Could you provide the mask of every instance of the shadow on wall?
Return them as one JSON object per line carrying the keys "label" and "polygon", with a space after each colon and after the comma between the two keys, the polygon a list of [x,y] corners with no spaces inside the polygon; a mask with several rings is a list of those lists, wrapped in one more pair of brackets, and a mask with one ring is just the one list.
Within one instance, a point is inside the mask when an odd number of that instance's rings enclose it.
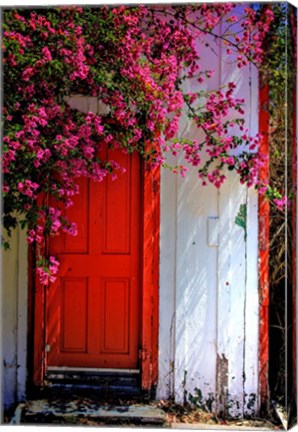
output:
{"label": "shadow on wall", "polygon": [[[239,181],[231,177],[219,192],[212,186],[202,187],[195,174],[189,174],[187,178],[179,180],[177,219],[177,252],[176,287],[175,386],[176,398],[181,402],[195,401],[203,407],[234,416],[253,413],[256,408],[256,396],[253,392],[246,395],[245,383],[246,315],[247,265],[245,234],[244,227],[234,223],[241,206],[247,203],[246,189],[239,185]],[[207,225],[209,216],[220,216],[212,229],[219,229],[219,246],[208,246],[209,238]],[[256,340],[253,349],[257,355],[258,341]],[[257,313],[254,320],[257,327]]]}

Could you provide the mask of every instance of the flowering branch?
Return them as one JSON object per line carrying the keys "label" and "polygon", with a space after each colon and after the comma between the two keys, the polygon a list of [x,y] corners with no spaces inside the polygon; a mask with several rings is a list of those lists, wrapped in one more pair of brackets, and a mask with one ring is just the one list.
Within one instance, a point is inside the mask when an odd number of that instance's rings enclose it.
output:
{"label": "flowering branch", "polygon": [[[238,21],[232,4],[210,5],[201,4],[196,6],[174,7],[101,7],[97,8],[63,7],[40,10],[5,10],[3,27],[4,77],[5,86],[4,103],[4,148],[2,162],[4,177],[3,193],[4,199],[3,223],[9,235],[18,222],[16,214],[22,217],[20,224],[27,229],[27,242],[40,244],[45,235],[58,235],[60,231],[76,236],[77,229],[74,223],[66,219],[62,209],[71,206],[73,197],[79,193],[77,178],[84,176],[100,183],[108,174],[115,178],[124,170],[115,161],[104,158],[102,148],[117,148],[128,153],[137,151],[149,166],[161,165],[185,175],[187,166],[171,167],[165,162],[168,151],[175,155],[181,149],[187,163],[198,169],[198,176],[204,186],[208,181],[218,187],[225,181],[224,167],[239,173],[241,184],[257,185],[258,168],[263,161],[257,151],[259,137],[249,137],[242,118],[244,99],[234,98],[235,84],[231,82],[227,86],[209,93],[202,90],[186,94],[183,90],[183,80],[193,79],[200,83],[212,76],[213,71],[203,69],[196,45],[198,40],[203,43],[205,33],[226,42],[226,53],[237,62],[238,67],[245,67],[249,60],[259,64],[263,54],[260,47],[273,16],[269,10],[264,19],[257,21],[255,11],[245,7],[240,23],[241,34],[231,32],[231,25]],[[71,108],[67,101],[74,94],[97,97],[107,108],[107,114],[83,113]],[[186,106],[188,116],[203,134],[202,140],[177,139],[181,114]],[[58,266],[54,257],[48,258],[41,256],[37,267],[42,283],[46,284],[54,280]],[[226,25],[229,30],[221,34],[217,32],[219,24]],[[42,194],[50,198],[43,201],[36,200]],[[201,153],[206,152],[207,160],[202,160]],[[233,111],[235,119],[227,120]]]}

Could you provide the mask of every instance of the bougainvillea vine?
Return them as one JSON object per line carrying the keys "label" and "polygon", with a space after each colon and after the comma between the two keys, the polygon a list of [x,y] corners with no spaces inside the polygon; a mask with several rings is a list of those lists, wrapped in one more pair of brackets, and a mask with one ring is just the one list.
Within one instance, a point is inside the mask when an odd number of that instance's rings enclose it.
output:
{"label": "bougainvillea vine", "polygon": [[[263,56],[262,44],[274,16],[269,7],[261,17],[250,7],[242,8],[241,17],[233,3],[178,6],[90,7],[60,7],[34,10],[30,9],[5,9],[3,17],[4,106],[3,111],[4,124],[2,165],[4,174],[3,194],[4,198],[4,226],[8,233],[19,223],[27,229],[27,242],[39,245],[46,235],[58,235],[60,231],[76,236],[77,228],[73,222],[66,219],[61,208],[72,206],[72,196],[80,192],[76,180],[82,175],[100,183],[108,174],[116,178],[124,170],[115,161],[103,158],[102,148],[117,148],[129,153],[137,151],[144,160],[147,170],[159,164],[185,176],[190,165],[198,169],[198,178],[204,186],[209,182],[219,188],[226,178],[225,169],[237,171],[241,183],[257,186],[264,193],[268,193],[269,186],[258,184],[258,170],[263,159],[258,150],[259,136],[249,137],[243,118],[245,100],[235,97],[235,83],[230,82],[218,89],[185,93],[183,85],[184,80],[195,80],[199,85],[212,76],[214,71],[205,69],[197,49],[198,44],[210,45],[210,40],[222,43],[227,54],[239,69],[245,67],[250,63],[261,64]],[[77,94],[96,97],[107,107],[105,114],[83,113],[70,107],[67,98]],[[60,265],[55,257],[46,257],[38,253],[37,272],[43,285],[54,281]],[[200,139],[192,140],[178,136],[179,122],[183,109],[198,128]],[[168,153],[175,155],[179,152],[184,155],[185,164],[170,167],[165,159]]]}

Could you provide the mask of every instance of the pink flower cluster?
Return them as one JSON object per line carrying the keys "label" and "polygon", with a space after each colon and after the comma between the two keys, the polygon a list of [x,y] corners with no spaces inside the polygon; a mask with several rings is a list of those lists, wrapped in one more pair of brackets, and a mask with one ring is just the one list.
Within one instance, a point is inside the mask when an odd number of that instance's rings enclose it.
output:
{"label": "pink flower cluster", "polygon": [[34,242],[41,243],[43,239],[44,228],[43,225],[39,224],[33,229],[34,228],[29,229],[27,238],[27,242],[30,244]]}
{"label": "pink flower cluster", "polygon": [[39,264],[36,271],[39,278],[41,284],[44,285],[48,286],[50,284],[48,283],[53,283],[56,281],[57,277],[57,272],[58,274],[60,264],[55,257],[51,256],[50,255],[49,259]]}
{"label": "pink flower cluster", "polygon": [[273,201],[275,205],[276,205],[279,210],[284,210],[288,205],[289,207],[289,201],[287,197],[285,195],[284,197],[277,199],[279,198],[274,198]]}
{"label": "pink flower cluster", "polygon": [[36,183],[31,181],[27,179],[23,181],[25,182],[19,182],[17,187],[20,192],[24,195],[26,195],[31,198],[36,198],[37,196],[35,192],[39,187],[39,184]]}

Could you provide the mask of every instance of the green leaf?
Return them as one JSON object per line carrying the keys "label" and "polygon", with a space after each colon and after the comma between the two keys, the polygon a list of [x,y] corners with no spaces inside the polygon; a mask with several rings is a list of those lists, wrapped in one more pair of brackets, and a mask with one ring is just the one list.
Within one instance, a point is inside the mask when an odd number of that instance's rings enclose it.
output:
{"label": "green leaf", "polygon": [[245,204],[241,204],[239,210],[239,211],[235,219],[235,224],[239,226],[244,229],[244,239],[246,242],[247,234],[247,205]]}

